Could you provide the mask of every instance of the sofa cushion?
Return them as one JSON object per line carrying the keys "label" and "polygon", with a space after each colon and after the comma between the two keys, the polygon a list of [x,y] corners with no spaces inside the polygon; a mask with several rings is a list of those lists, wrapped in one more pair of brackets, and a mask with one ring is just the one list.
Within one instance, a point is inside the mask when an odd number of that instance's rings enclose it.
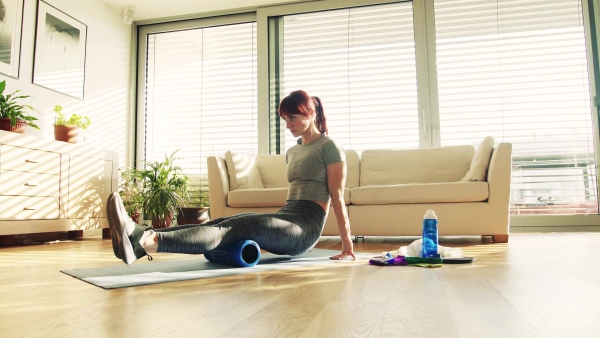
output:
{"label": "sofa cushion", "polygon": [[494,140],[491,136],[486,136],[483,140],[479,146],[470,164],[470,169],[462,179],[461,181],[486,181],[488,169],[494,145]]}
{"label": "sofa cushion", "polygon": [[[253,189],[247,189],[230,191],[227,196],[227,203],[229,207],[280,207],[284,206],[287,200],[288,188],[275,188]],[[344,194],[344,199],[346,205],[350,204],[351,193],[350,189],[345,189]]]}
{"label": "sofa cushion", "polygon": [[286,169],[287,167],[285,155],[273,155],[259,154],[256,158],[256,165],[261,177],[264,188],[286,188],[289,186]]}
{"label": "sofa cushion", "polygon": [[366,150],[362,152],[360,167],[360,186],[399,184],[424,183],[459,182],[469,168],[476,149],[470,145],[465,146],[455,146],[421,149],[395,150]]}
{"label": "sofa cushion", "polygon": [[229,207],[280,207],[286,204],[288,188],[263,188],[261,189],[247,189],[230,191],[227,196]]}
{"label": "sofa cushion", "polygon": [[360,159],[358,153],[354,150],[345,150],[346,157],[347,173],[346,182],[345,187],[350,189],[358,187],[360,182]]}
{"label": "sofa cushion", "polygon": [[228,172],[230,185],[230,190],[243,189],[263,188],[264,187],[259,173],[255,164],[255,158],[254,156],[227,151],[225,154],[225,160]]}
{"label": "sofa cushion", "polygon": [[489,195],[488,182],[449,182],[443,183],[407,184],[368,186],[353,189],[351,193],[351,203],[358,205],[372,205],[410,203],[434,203],[457,202],[475,202],[486,201]]}

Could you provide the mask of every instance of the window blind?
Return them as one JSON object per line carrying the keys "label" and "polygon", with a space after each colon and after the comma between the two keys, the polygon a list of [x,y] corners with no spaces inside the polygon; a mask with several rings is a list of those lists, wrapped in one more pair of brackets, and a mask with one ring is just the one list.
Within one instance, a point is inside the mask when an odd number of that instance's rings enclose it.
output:
{"label": "window blind", "polygon": [[439,101],[440,135],[442,145],[477,144],[487,135],[493,136],[497,142],[509,142],[513,144],[513,162],[511,195],[511,210],[513,214],[550,214],[598,213],[598,202],[591,109],[582,8],[579,0],[435,0],[434,5]]}
{"label": "window blind", "polygon": [[[282,97],[294,90],[302,89],[322,99],[330,135],[345,148],[359,150],[378,148],[419,148],[419,140],[416,70],[412,2],[402,2],[394,4],[368,6],[283,16],[283,64],[281,78]],[[282,130],[286,150],[297,142],[288,131]]]}
{"label": "window blind", "polygon": [[208,205],[206,157],[213,155],[222,156],[228,150],[251,154],[256,154],[258,150],[257,140],[256,67],[256,23],[252,22],[152,34],[148,35],[147,51],[145,112],[146,116],[145,135],[145,157],[147,161],[161,161],[176,150],[180,159],[175,162],[182,167],[184,172],[192,181],[192,206]]}

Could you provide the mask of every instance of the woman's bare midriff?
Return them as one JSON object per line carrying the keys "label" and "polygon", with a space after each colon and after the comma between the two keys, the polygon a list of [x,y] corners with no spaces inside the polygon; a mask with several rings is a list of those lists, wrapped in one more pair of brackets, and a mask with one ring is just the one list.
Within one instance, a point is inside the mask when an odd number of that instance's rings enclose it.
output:
{"label": "woman's bare midriff", "polygon": [[313,201],[318,204],[323,208],[326,213],[327,213],[327,212],[329,208],[329,202],[327,202]]}

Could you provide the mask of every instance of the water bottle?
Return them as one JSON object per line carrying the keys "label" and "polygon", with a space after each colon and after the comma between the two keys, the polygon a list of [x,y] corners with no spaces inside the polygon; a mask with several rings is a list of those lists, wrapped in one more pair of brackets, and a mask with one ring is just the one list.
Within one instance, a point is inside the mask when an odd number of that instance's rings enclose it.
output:
{"label": "water bottle", "polygon": [[432,210],[427,210],[423,220],[422,243],[422,258],[439,258],[438,249],[438,223],[436,213]]}

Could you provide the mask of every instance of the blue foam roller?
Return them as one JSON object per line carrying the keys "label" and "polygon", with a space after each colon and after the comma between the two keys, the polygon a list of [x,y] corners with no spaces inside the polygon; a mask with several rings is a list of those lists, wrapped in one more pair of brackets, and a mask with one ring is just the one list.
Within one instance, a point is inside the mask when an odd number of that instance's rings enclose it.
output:
{"label": "blue foam roller", "polygon": [[205,253],[204,255],[207,260],[213,262],[226,264],[243,267],[251,267],[255,265],[259,262],[261,254],[259,245],[255,242],[251,240],[240,240],[219,249],[215,249]]}

